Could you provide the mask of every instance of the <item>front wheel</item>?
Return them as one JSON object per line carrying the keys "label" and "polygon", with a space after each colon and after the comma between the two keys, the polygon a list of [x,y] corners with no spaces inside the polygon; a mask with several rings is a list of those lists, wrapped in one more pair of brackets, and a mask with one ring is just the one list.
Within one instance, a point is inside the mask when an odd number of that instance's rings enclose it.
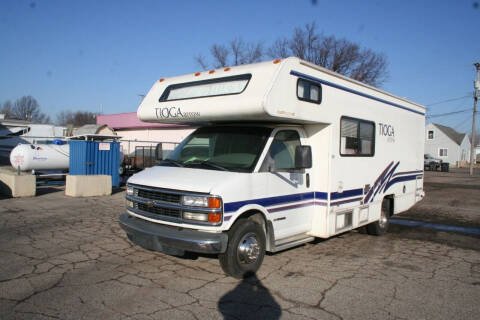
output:
{"label": "front wheel", "polygon": [[383,199],[381,207],[381,213],[380,218],[379,220],[368,225],[367,226],[367,233],[370,235],[374,235],[379,236],[384,234],[387,232],[389,225],[389,220],[391,212],[392,199]]}
{"label": "front wheel", "polygon": [[261,225],[251,220],[245,220],[243,219],[236,222],[229,232],[229,241],[225,253],[219,254],[220,265],[225,273],[235,278],[240,279],[249,274],[255,273],[261,267],[265,253],[265,247],[266,239],[264,231]]}

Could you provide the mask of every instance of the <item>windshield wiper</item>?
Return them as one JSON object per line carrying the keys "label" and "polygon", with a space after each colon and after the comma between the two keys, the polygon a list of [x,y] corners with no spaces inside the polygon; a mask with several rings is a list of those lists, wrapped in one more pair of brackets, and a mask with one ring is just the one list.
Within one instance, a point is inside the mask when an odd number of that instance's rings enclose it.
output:
{"label": "windshield wiper", "polygon": [[212,162],[208,160],[204,160],[206,161],[200,161],[190,162],[186,164],[187,166],[192,165],[206,166],[220,170],[225,171],[230,171],[229,169],[225,167]]}
{"label": "windshield wiper", "polygon": [[179,167],[184,167],[184,164],[183,163],[176,160],[169,159],[165,159],[161,162],[166,162],[171,163]]}

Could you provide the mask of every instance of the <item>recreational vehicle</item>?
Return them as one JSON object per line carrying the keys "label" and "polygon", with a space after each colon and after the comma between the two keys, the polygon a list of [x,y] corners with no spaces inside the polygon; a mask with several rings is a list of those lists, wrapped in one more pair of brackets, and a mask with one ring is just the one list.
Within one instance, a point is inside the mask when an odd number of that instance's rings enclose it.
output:
{"label": "recreational vehicle", "polygon": [[198,128],[158,165],[135,174],[127,181],[126,212],[120,215],[119,222],[131,241],[145,248],[181,256],[185,251],[218,254],[222,269],[231,276],[239,278],[260,268],[265,252],[275,252],[321,238],[326,238],[360,227],[365,228],[370,235],[382,235],[387,231],[390,217],[408,209],[423,198],[423,165],[425,118],[425,108],[419,105],[296,58],[283,59],[161,79],[155,83],[141,103],[137,112],[140,121],[195,124]]}

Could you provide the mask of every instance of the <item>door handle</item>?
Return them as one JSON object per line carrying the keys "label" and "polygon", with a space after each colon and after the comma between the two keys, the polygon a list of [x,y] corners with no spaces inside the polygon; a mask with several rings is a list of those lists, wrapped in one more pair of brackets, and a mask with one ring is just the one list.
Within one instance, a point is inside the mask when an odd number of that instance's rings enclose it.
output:
{"label": "door handle", "polygon": [[309,188],[310,186],[310,177],[309,173],[306,173],[306,187]]}

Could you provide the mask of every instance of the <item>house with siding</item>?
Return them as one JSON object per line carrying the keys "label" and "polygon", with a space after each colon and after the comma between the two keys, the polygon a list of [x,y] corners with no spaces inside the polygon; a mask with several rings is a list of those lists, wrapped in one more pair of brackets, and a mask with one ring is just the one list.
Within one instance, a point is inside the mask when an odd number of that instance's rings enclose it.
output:
{"label": "house with siding", "polygon": [[452,166],[459,166],[466,165],[470,158],[470,151],[471,145],[470,140],[467,134],[460,133],[449,127],[433,123],[426,124],[425,141],[425,154],[429,154],[434,157],[440,159],[444,162],[448,162]]}

